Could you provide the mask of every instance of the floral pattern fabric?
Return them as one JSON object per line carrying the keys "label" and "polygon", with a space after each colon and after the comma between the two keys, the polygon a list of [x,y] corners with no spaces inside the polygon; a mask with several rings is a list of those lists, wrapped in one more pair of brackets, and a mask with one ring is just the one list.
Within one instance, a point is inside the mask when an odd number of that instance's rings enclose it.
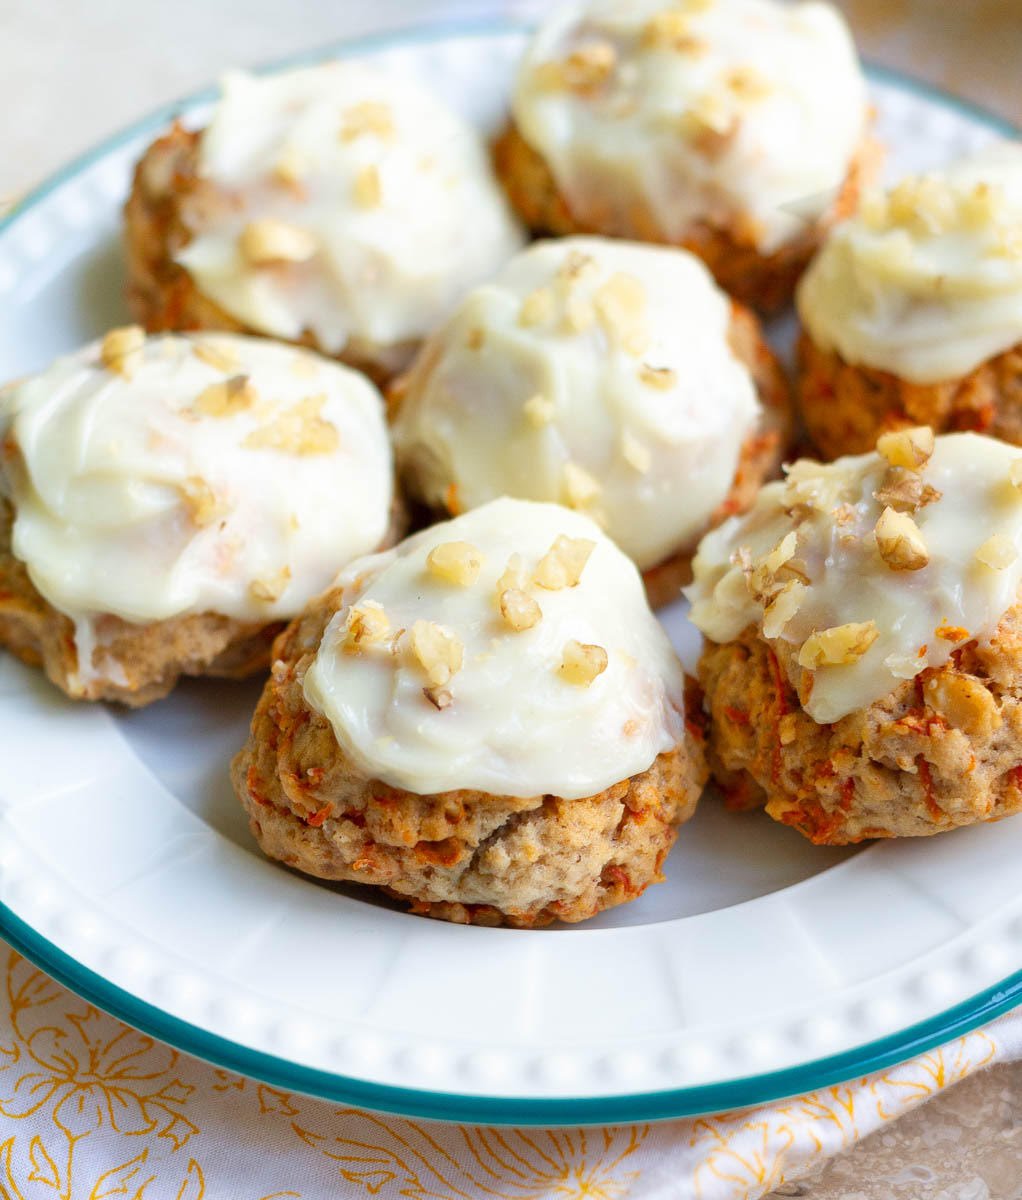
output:
{"label": "floral pattern fabric", "polygon": [[11,949],[0,946],[0,1196],[8,1200],[494,1200],[755,1200],[975,1071],[1022,1052],[1022,1013],[888,1071],[761,1109],[654,1125],[542,1130],[441,1125],[350,1109],[284,1092],[194,1060],[102,1013],[63,988]]}

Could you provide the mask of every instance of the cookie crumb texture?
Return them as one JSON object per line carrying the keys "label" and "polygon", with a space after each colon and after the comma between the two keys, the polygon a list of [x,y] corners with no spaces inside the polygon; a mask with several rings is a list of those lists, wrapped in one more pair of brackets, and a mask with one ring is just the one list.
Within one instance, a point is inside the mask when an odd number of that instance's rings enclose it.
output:
{"label": "cookie crumb texture", "polygon": [[[520,798],[464,789],[423,796],[366,778],[340,749],[328,721],[307,706],[302,681],[341,598],[336,590],[321,598],[277,640],[272,674],[256,710],[248,743],[234,760],[232,774],[237,793],[249,816],[252,831],[266,855],[319,878],[373,885],[410,904],[412,912],[466,924],[536,927],[558,920],[577,922],[637,896],[661,877],[662,864],[675,839],[677,825],[692,815],[706,774],[699,741],[693,736],[673,751],[661,754],[646,771],[580,801],[545,795]],[[693,715],[689,729],[702,738],[700,717]]]}
{"label": "cookie crumb texture", "polygon": [[711,723],[707,750],[711,767],[730,808],[764,807],[771,818],[794,827],[816,844],[842,845],[877,838],[931,835],[978,822],[998,820],[1022,810],[1022,709],[1018,681],[1022,676],[1022,605],[1008,610],[988,644],[969,643],[953,652],[945,667],[926,670],[882,699],[831,724],[817,724],[803,709],[787,674],[783,642],[772,648],[750,627],[737,639],[722,645],[708,641],[698,670]]}
{"label": "cookie crumb texture", "polygon": [[[138,708],[166,696],[182,676],[211,676],[238,680],[267,667],[274,637],[281,629],[280,623],[245,622],[215,613],[191,614],[138,626],[111,615],[98,618],[91,664],[79,665],[74,622],[46,601],[34,587],[23,564],[10,553],[11,508],[0,499],[0,644],[29,666],[41,666],[51,681],[72,698],[114,701]],[[80,680],[83,675],[89,680],[84,689]]]}

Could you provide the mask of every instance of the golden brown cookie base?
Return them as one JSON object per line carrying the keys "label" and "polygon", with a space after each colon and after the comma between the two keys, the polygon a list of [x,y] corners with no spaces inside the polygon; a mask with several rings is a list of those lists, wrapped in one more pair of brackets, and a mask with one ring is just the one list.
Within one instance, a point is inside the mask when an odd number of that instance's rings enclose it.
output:
{"label": "golden brown cookie base", "polygon": [[625,225],[609,211],[583,220],[574,216],[543,158],[526,141],[511,122],[494,143],[493,154],[496,172],[521,219],[535,232],[555,235],[592,234],[681,246],[702,258],[722,288],[744,303],[765,312],[774,312],[789,302],[798,279],[829,227],[854,212],[862,189],[876,173],[880,155],[876,143],[864,141],[829,212],[802,235],[767,256],[758,251],[749,236],[736,229],[724,229],[697,222],[682,239],[668,238],[646,208],[636,205]]}
{"label": "golden brown cookie base", "polygon": [[773,819],[793,826],[816,844],[841,845],[876,838],[930,835],[977,822],[993,821],[1022,810],[1022,605],[1008,611],[989,646],[968,645],[954,652],[949,663],[902,684],[891,695],[830,725],[819,725],[804,711],[789,678],[797,676],[791,650],[776,642],[777,653],[750,627],[737,640],[724,644],[706,643],[698,671],[710,724],[707,749],[713,774],[731,808],[763,806]]}
{"label": "golden brown cookie base", "polygon": [[[133,315],[149,332],[213,330],[267,336],[260,331],[245,326],[200,292],[189,273],[175,259],[192,238],[183,215],[189,208],[220,207],[229,202],[208,182],[198,176],[197,163],[200,132],[190,131],[177,124],[151,145],[135,168],[132,190],[124,208],[127,264],[127,299]],[[409,361],[416,348],[413,342],[383,348],[352,338],[342,353],[333,355],[320,347],[314,335],[307,330],[296,343],[362,371],[381,386]]]}
{"label": "golden brown cookie base", "polygon": [[[730,516],[748,510],[763,483],[779,474],[781,465],[791,451],[795,434],[790,389],[781,365],[763,335],[759,320],[750,310],[736,301],[732,301],[728,337],[733,352],[751,373],[763,409],[758,430],[743,443],[735,476],[728,494],[713,514],[707,527],[695,541],[642,573],[649,603],[654,608],[661,607],[677,599],[681,588],[692,580],[691,564],[698,542],[706,531]],[[392,422],[396,417],[413,377],[429,371],[439,354],[438,339],[428,339],[411,371],[393,382],[387,392],[388,409]],[[463,512],[457,501],[457,488],[448,488],[449,501],[445,509],[434,514],[424,509],[422,525]],[[404,480],[408,493],[415,495],[415,479]]]}
{"label": "golden brown cookie base", "polygon": [[1022,446],[1022,342],[985,362],[967,375],[933,384],[913,384],[888,372],[849,364],[836,352],[821,350],[804,331],[799,342],[798,400],[806,430],[820,455],[826,460],[872,450],[878,437],[889,430],[928,424],[937,432],[977,431]]}
{"label": "golden brown cookie base", "polygon": [[278,638],[272,672],[254,715],[249,740],[231,765],[235,790],[249,815],[252,832],[267,855],[316,877],[374,885],[409,904],[413,912],[463,923],[536,927],[557,920],[576,922],[638,895],[660,876],[661,865],[676,836],[676,826],[692,814],[705,776],[697,720],[685,745],[660,756],[647,771],[586,799],[566,800],[550,795],[521,798],[464,790],[422,796],[366,778],[339,747],[328,721],[307,706],[302,681],[341,597],[338,590],[322,596]]}

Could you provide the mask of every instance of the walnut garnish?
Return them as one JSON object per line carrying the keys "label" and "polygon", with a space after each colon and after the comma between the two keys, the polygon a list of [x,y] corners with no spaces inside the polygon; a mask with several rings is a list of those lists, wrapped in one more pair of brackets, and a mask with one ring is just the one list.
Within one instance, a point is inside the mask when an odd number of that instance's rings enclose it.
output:
{"label": "walnut garnish", "polygon": [[918,228],[927,233],[941,233],[952,227],[957,219],[958,208],[953,192],[946,182],[933,175],[924,175],[903,180],[889,193],[889,220],[902,225]]}
{"label": "walnut garnish", "polygon": [[372,208],[380,205],[382,197],[382,186],[379,171],[376,165],[371,164],[361,167],[356,175],[354,183],[354,196],[357,203],[361,208]]}
{"label": "walnut garnish", "polygon": [[978,562],[992,569],[1002,570],[1012,565],[1018,559],[1018,551],[1014,542],[1004,534],[994,534],[983,543],[975,552],[975,557]]}
{"label": "walnut garnish", "polygon": [[601,489],[599,482],[587,471],[576,463],[569,461],[564,466],[563,478],[564,492],[569,506],[575,508],[585,507],[599,496]]}
{"label": "walnut garnish", "polygon": [[932,455],[935,444],[934,430],[927,425],[887,433],[880,436],[876,444],[876,449],[892,466],[918,470],[926,464]]}
{"label": "walnut garnish", "polygon": [[196,358],[217,370],[224,372],[235,370],[240,362],[234,348],[225,343],[204,338],[192,340],[192,351]]}
{"label": "walnut garnish", "polygon": [[518,323],[525,327],[532,327],[546,322],[552,317],[554,310],[554,295],[549,287],[540,287],[527,295],[523,300],[519,312]]}
{"label": "walnut garnish", "polygon": [[133,325],[110,330],[103,338],[100,345],[100,362],[110,371],[130,379],[141,364],[145,342],[145,333],[141,326]]}
{"label": "walnut garnish", "polygon": [[283,262],[305,262],[314,255],[318,247],[316,238],[305,229],[273,218],[263,218],[248,223],[242,231],[238,241],[239,250],[252,265],[260,266]]}
{"label": "walnut garnish", "polygon": [[875,620],[864,622],[852,622],[813,633],[803,644],[798,655],[798,665],[811,670],[830,665],[850,665],[862,657],[879,636]]}
{"label": "walnut garnish", "polygon": [[571,288],[588,274],[594,274],[598,269],[597,263],[592,256],[577,250],[571,250],[557,269],[557,278]]}
{"label": "walnut garnish", "polygon": [[507,589],[523,590],[528,586],[529,577],[524,560],[520,554],[512,553],[509,557],[504,571],[498,580],[496,586],[498,597]]}
{"label": "walnut garnish", "polygon": [[889,568],[896,571],[914,571],[925,567],[929,561],[929,554],[926,544],[918,527],[910,516],[887,507],[883,511],[875,526],[875,539],[880,556]]}
{"label": "walnut garnish", "polygon": [[524,591],[517,588],[507,588],[499,594],[499,607],[505,621],[514,631],[523,631],[534,627],[542,617],[542,611],[536,600]]}
{"label": "walnut garnish", "polygon": [[451,705],[453,701],[453,696],[450,690],[446,688],[433,686],[427,686],[422,689],[424,697],[437,709],[442,711]]}
{"label": "walnut garnish", "polygon": [[613,45],[605,41],[594,41],[581,46],[574,50],[565,58],[559,61],[541,64],[535,73],[536,81],[543,87],[554,89],[566,88],[584,94],[597,90],[612,73],[615,67],[617,55]]}
{"label": "walnut garnish", "polygon": [[769,552],[758,560],[748,573],[748,584],[753,597],[761,598],[771,592],[771,587],[778,573],[796,554],[798,536],[796,530],[791,530],[781,538]]}
{"label": "walnut garnish", "polygon": [[308,168],[308,163],[304,155],[293,145],[287,145],[273,167],[273,175],[276,180],[293,191],[301,197],[304,193],[303,184]]}
{"label": "walnut garnish", "polygon": [[656,14],[643,28],[640,44],[643,49],[656,50],[666,50],[678,52],[697,52],[704,46],[703,42],[692,34],[690,17],[685,13],[676,9],[669,9]]}
{"label": "walnut garnish", "polygon": [[592,297],[597,316],[608,338],[631,354],[640,355],[648,345],[649,335],[646,320],[646,290],[636,277],[618,271],[598,287]]}
{"label": "walnut garnish", "polygon": [[430,572],[439,579],[461,586],[471,586],[478,578],[484,559],[480,551],[473,545],[465,541],[451,541],[435,545],[427,555],[426,564]]}
{"label": "walnut garnish", "polygon": [[651,468],[652,456],[649,448],[628,431],[624,431],[621,438],[621,450],[622,456],[628,464],[641,474],[647,474]]}
{"label": "walnut garnish", "polygon": [[258,398],[258,394],[247,375],[236,375],[208,386],[198,395],[190,407],[191,412],[198,415],[216,418],[226,418],[234,416],[251,408]]}
{"label": "walnut garnish", "polygon": [[904,467],[891,466],[886,470],[879,487],[873,494],[875,499],[883,506],[892,508],[897,512],[906,512],[915,511],[942,498],[942,493],[931,485],[924,482],[918,472]]}
{"label": "walnut garnish", "polygon": [[413,655],[427,675],[431,685],[438,687],[446,684],[461,669],[463,662],[463,643],[452,631],[434,622],[419,619],[414,622],[409,637],[409,644]]}
{"label": "walnut garnish", "polygon": [[548,551],[538,563],[533,577],[536,584],[547,590],[558,590],[577,586],[581,578],[584,569],[596,545],[593,540],[582,538],[575,538],[559,535]]}
{"label": "walnut garnish", "polygon": [[352,106],[343,113],[340,134],[341,140],[347,142],[364,135],[371,134],[384,139],[392,137],[395,131],[391,109],[386,104],[376,101],[365,101]]}
{"label": "walnut garnish", "polygon": [[189,476],[179,487],[190,516],[196,525],[201,527],[211,524],[227,511],[225,504],[206,480],[199,476]]}
{"label": "walnut garnish", "polygon": [[367,645],[381,644],[387,641],[391,630],[390,621],[382,605],[373,600],[364,600],[350,608],[347,615],[344,639],[341,646],[345,653],[358,654]]}
{"label": "walnut garnish", "polygon": [[528,398],[523,407],[523,412],[529,424],[536,428],[541,428],[547,425],[552,421],[556,411],[555,403],[550,399],[538,393]]}
{"label": "walnut garnish", "polygon": [[281,570],[266,578],[253,580],[249,586],[249,591],[252,597],[258,601],[268,603],[275,603],[284,593],[291,578],[291,569],[285,565]]}
{"label": "walnut garnish", "polygon": [[572,639],[566,643],[558,670],[559,674],[568,682],[577,686],[587,687],[601,674],[607,669],[608,657],[606,650],[598,645],[584,644]]}
{"label": "walnut garnish", "polygon": [[668,390],[676,384],[677,374],[673,368],[665,366],[653,366],[643,362],[639,369],[639,377],[642,383],[660,390]]}
{"label": "walnut garnish", "polygon": [[768,638],[778,638],[786,626],[796,614],[802,602],[807,589],[805,584],[797,580],[789,580],[773,597],[764,609],[762,627],[764,636]]}
{"label": "walnut garnish", "polygon": [[478,350],[482,348],[485,343],[485,331],[482,327],[476,326],[469,330],[466,340],[466,346],[472,350]]}
{"label": "walnut garnish", "polygon": [[1001,713],[993,696],[979,681],[968,676],[943,671],[928,678],[923,682],[923,694],[927,704],[946,719],[952,726],[962,729],[966,734],[984,736],[989,735],[1002,724]]}
{"label": "walnut garnish", "polygon": [[746,65],[740,65],[731,69],[724,77],[724,85],[731,93],[742,100],[753,101],[765,98],[773,90],[769,80],[760,72],[753,67]]}
{"label": "walnut garnish", "polygon": [[596,318],[596,314],[592,301],[587,297],[574,294],[568,294],[564,304],[564,311],[561,326],[562,331],[567,334],[580,334],[592,326]]}
{"label": "walnut garnish", "polygon": [[333,453],[339,447],[339,435],[335,426],[320,415],[326,397],[321,395],[302,399],[272,420],[249,434],[242,443],[244,447],[252,449],[270,449],[302,457]]}

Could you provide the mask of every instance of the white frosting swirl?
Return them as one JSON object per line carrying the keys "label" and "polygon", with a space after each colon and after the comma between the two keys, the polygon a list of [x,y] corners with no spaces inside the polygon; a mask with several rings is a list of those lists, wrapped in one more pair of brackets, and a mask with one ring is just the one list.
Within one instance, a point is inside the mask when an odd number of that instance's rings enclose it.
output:
{"label": "white frosting swirl", "polygon": [[[672,750],[683,739],[683,671],[664,632],[649,610],[635,566],[586,518],[557,506],[504,498],[419,534],[389,552],[353,563],[340,578],[346,605],[332,618],[304,681],[307,702],[330,721],[340,746],[367,776],[422,794],[469,788],[518,797],[550,793],[569,798],[587,797],[648,768],[660,753]],[[553,590],[525,585],[543,613],[533,627],[516,631],[501,617],[497,585],[511,555],[521,555],[526,573],[531,573],[559,535],[595,542],[577,585]],[[428,680],[407,646],[416,621],[437,622],[460,642],[462,664],[446,685],[447,706],[436,708],[423,693]],[[433,548],[454,541],[469,542],[483,562],[474,583],[456,584],[437,577],[426,564]],[[393,650],[391,636],[354,654],[343,649],[351,610],[379,605],[393,635],[404,629]],[[587,685],[566,679],[558,669],[569,640],[604,649],[607,667]]]}
{"label": "white frosting swirl", "polygon": [[206,611],[257,623],[291,617],[332,580],[340,565],[379,546],[388,529],[392,500],[392,465],[380,394],[361,374],[307,352],[261,340],[224,335],[154,337],[141,341],[127,356],[122,370],[104,367],[99,343],[60,359],[40,374],[0,393],[0,489],[14,508],[12,547],[41,595],[76,622],[86,640],[91,616],[110,613],[137,624]]}
{"label": "white frosting swirl", "polygon": [[838,352],[847,363],[888,371],[913,383],[928,384],[965,376],[987,359],[1022,341],[1022,145],[1005,143],[941,171],[907,179],[888,194],[868,196],[858,216],[836,227],[801,282],[797,304],[804,325],[817,347]]}
{"label": "white frosting swirl", "polygon": [[[411,82],[351,61],[260,77],[235,72],[225,76],[221,99],[200,142],[199,171],[224,201],[216,204],[202,191],[183,214],[195,237],[178,256],[204,293],[253,330],[293,340],[311,330],[320,349],[338,355],[351,340],[372,349],[392,368],[407,342],[418,340],[433,328],[468,287],[489,275],[521,245],[521,237],[492,176],[483,141],[464,119]],[[283,252],[292,258],[264,263],[243,233],[253,222],[272,220],[299,231]]]}
{"label": "white frosting swirl", "polygon": [[683,251],[594,238],[576,238],[537,243],[513,259],[495,279],[474,289],[426,348],[413,372],[394,428],[399,464],[414,489],[431,505],[470,509],[503,494],[572,504],[600,521],[606,531],[643,570],[696,541],[732,485],[742,443],[755,427],[761,410],[750,374],[728,345],[731,305],[699,260]]}
{"label": "white frosting swirl", "polygon": [[[1022,482],[1022,452],[1016,447],[971,433],[937,437],[933,455],[918,474],[918,482],[939,492],[910,515],[929,561],[915,569],[893,569],[881,554],[875,529],[885,505],[882,491],[889,464],[878,452],[843,458],[827,466],[805,461],[794,464],[787,482],[767,485],[748,515],[730,520],[704,538],[694,563],[695,583],[688,589],[693,623],[718,644],[735,639],[748,625],[757,625],[769,641],[782,641],[800,649],[812,635],[847,625],[863,625],[836,640],[869,645],[852,661],[812,668],[811,691],[803,683],[803,708],[819,723],[830,723],[885,696],[902,681],[946,662],[954,648],[969,640],[990,638],[1006,611],[1016,603],[1022,576],[1022,494],[1013,479]],[[765,619],[765,606],[785,584],[792,586],[790,617],[783,621],[785,601]]]}
{"label": "white frosting swirl", "polygon": [[866,126],[867,104],[865,84],[848,30],[837,11],[825,3],[782,4],[772,0],[573,0],[554,6],[528,48],[514,94],[513,117],[524,139],[543,157],[575,216],[605,230],[635,230],[635,208],[645,209],[669,240],[679,240],[698,221],[737,232],[768,254],[800,233],[828,209],[845,178]]}

